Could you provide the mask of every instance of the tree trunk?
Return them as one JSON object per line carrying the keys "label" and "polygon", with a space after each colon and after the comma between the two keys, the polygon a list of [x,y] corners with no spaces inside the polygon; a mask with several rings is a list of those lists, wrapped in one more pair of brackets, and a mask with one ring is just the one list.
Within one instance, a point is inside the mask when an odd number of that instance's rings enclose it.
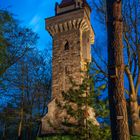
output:
{"label": "tree trunk", "polygon": [[6,136],[7,132],[6,131],[6,124],[5,122],[4,126],[3,130],[4,128],[3,133],[3,135],[2,140],[6,140],[7,139]]}
{"label": "tree trunk", "polygon": [[23,119],[23,107],[21,110],[21,114],[20,118],[21,116],[18,129],[18,140],[22,140],[22,131]]}
{"label": "tree trunk", "polygon": [[124,95],[124,71],[123,52],[123,46],[122,42],[123,30],[122,11],[122,1],[120,0],[106,0],[107,4],[107,19],[108,41],[108,87],[109,99],[110,113],[111,125],[112,139],[115,140],[128,140],[130,139],[129,132],[128,121],[126,105],[126,101]]}
{"label": "tree trunk", "polygon": [[[133,78],[131,73],[128,67],[126,65],[125,70],[126,74],[129,80],[130,88],[130,111],[131,127],[131,131],[132,135],[140,135],[140,121],[139,112],[139,108],[137,96],[137,88],[135,89]],[[137,84],[139,84],[137,81],[136,87],[138,86]],[[136,80],[139,80],[139,76],[138,79]]]}

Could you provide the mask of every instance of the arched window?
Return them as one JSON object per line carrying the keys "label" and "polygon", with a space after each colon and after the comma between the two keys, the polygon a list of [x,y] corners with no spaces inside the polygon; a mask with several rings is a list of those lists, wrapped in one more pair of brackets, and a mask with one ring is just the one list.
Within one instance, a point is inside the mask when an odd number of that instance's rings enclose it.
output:
{"label": "arched window", "polygon": [[65,74],[68,75],[69,71],[67,66],[65,66]]}
{"label": "arched window", "polygon": [[64,46],[64,50],[69,50],[69,43],[70,42],[66,41]]}
{"label": "arched window", "polygon": [[75,0],[76,2],[76,8],[82,8],[83,2],[82,0]]}

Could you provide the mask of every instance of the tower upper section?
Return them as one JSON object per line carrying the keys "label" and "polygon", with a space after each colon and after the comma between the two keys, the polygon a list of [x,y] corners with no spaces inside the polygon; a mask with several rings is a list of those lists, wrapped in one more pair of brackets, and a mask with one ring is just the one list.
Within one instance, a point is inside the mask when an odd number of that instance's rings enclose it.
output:
{"label": "tower upper section", "polygon": [[91,11],[90,7],[86,1],[87,0],[62,0],[62,1],[59,5],[57,2],[56,7],[56,15],[53,17],[47,18],[46,21],[46,28],[54,39],[55,36],[58,36],[63,33],[68,33],[68,31],[76,30],[78,29],[82,32],[89,31],[90,41],[92,45],[94,42],[94,32],[91,25],[90,20],[90,15]]}
{"label": "tower upper section", "polygon": [[60,4],[56,3],[56,5],[55,9],[56,15],[62,14],[66,12],[72,11],[77,9],[86,7],[86,9],[89,13],[91,11],[90,7],[86,1],[87,0],[62,0],[62,2]]}

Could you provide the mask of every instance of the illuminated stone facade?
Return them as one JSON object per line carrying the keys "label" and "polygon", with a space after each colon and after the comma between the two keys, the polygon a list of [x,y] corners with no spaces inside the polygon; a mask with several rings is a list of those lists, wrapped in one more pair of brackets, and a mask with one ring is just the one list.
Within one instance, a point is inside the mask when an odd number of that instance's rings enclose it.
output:
{"label": "illuminated stone facade", "polygon": [[[62,0],[61,4],[56,4],[56,14],[54,17],[48,18],[46,20],[46,30],[49,32],[53,39],[53,52],[52,75],[52,100],[49,104],[48,107],[48,111],[47,115],[42,118],[42,128],[41,130],[42,134],[51,134],[56,133],[59,131],[56,129],[66,130],[65,126],[62,126],[61,123],[63,120],[67,115],[66,111],[65,110],[61,110],[57,107],[56,100],[63,102],[62,95],[62,91],[66,91],[70,88],[71,84],[69,78],[70,78],[78,84],[82,84],[82,75],[81,71],[83,71],[86,63],[91,61],[90,47],[94,42],[94,33],[90,23],[90,14],[91,10],[89,6],[85,0],[81,0],[77,1],[73,0]],[[89,110],[90,114],[91,112],[90,118],[92,118],[94,123],[98,124],[94,116],[94,111]]]}

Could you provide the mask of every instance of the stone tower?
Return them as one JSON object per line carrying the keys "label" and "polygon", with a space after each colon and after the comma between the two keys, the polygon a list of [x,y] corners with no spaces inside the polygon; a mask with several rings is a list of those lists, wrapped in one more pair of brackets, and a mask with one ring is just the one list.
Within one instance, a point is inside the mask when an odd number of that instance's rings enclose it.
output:
{"label": "stone tower", "polygon": [[[58,133],[57,128],[64,129],[65,129],[64,126],[61,126],[61,123],[65,116],[67,115],[65,111],[59,109],[56,104],[56,100],[62,101],[62,91],[66,91],[70,88],[71,84],[69,80],[69,77],[78,84],[81,84],[82,80],[82,75],[81,70],[82,72],[85,68],[86,63],[91,61],[90,46],[90,45],[94,43],[94,32],[91,26],[90,19],[90,14],[91,10],[89,6],[86,1],[87,0],[62,0],[61,4],[56,4],[55,11],[56,12],[54,17],[48,18],[46,20],[46,30],[49,32],[53,39],[53,51],[52,74],[52,101],[49,103],[48,107],[48,111],[47,115],[42,118],[42,128],[41,133],[44,134],[49,134]],[[94,116],[94,111],[92,111],[91,116],[90,116],[96,124],[97,124],[96,120]]]}

